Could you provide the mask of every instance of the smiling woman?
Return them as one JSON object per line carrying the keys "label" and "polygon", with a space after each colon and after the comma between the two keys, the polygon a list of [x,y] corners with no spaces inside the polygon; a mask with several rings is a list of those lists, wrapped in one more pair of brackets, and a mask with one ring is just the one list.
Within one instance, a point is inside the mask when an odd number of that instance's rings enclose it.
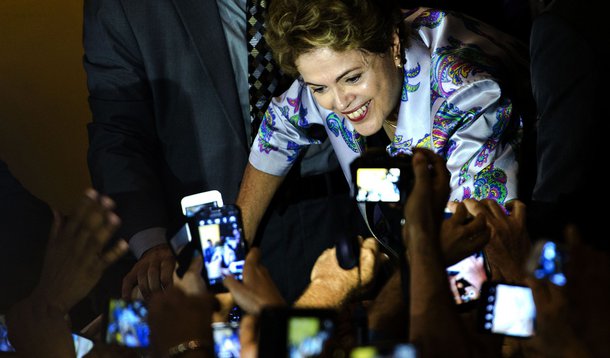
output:
{"label": "smiling woman", "polygon": [[[285,94],[272,100],[251,151],[240,197],[246,222],[256,223],[257,212],[267,199],[261,193],[273,194],[273,185],[267,186],[265,191],[255,189],[260,179],[281,181],[303,148],[322,141],[315,127],[323,126],[338,157],[348,182],[351,183],[349,164],[366,149],[371,136],[379,137],[379,132],[387,138],[387,150],[390,155],[409,154],[417,147],[428,148],[444,157],[451,176],[451,201],[461,201],[467,198],[495,200],[501,204],[517,197],[517,152],[519,148],[521,127],[520,100],[515,94],[530,94],[527,49],[521,42],[477,20],[462,14],[424,8],[401,10],[395,1],[364,0],[360,1],[340,0],[274,0],[270,5],[266,36],[283,71],[300,77]],[[256,210],[247,203],[257,203]]]}

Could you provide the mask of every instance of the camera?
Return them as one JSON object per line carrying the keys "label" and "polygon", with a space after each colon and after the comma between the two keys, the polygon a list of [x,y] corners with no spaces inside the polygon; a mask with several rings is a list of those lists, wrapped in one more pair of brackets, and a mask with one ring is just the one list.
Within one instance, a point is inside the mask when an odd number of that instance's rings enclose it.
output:
{"label": "camera", "polygon": [[562,244],[554,241],[546,240],[538,240],[533,247],[533,248],[527,262],[527,271],[538,279],[547,279],[552,283],[558,286],[563,286],[568,282],[564,271],[564,267],[566,259],[566,253]]}
{"label": "camera", "polygon": [[201,251],[204,263],[203,277],[209,289],[213,292],[226,292],[227,290],[222,283],[224,277],[229,274],[238,280],[242,280],[244,266],[247,248],[242,226],[241,213],[238,206],[231,204],[218,207],[204,207],[189,218],[189,225],[194,238],[194,246]]}
{"label": "camera", "polygon": [[336,311],[329,309],[311,309],[287,307],[270,307],[262,310],[260,320],[259,357],[285,357],[294,358],[319,356],[324,352],[328,352],[328,345],[336,327]]}
{"label": "camera", "polygon": [[484,283],[481,297],[478,308],[477,315],[478,329],[483,332],[521,338],[527,338],[534,335],[536,311],[532,291],[529,287],[489,281]]}
{"label": "camera", "polygon": [[127,300],[116,298],[111,298],[108,302],[105,318],[105,343],[113,345],[119,345],[132,348],[148,348],[150,344],[150,330],[147,322],[148,318],[148,310],[143,300]]}
{"label": "camera", "polygon": [[214,322],[212,325],[214,344],[215,356],[219,358],[239,358],[241,347],[239,337],[239,323],[235,322]]}
{"label": "camera", "polygon": [[379,202],[403,204],[408,196],[413,187],[414,177],[411,161],[411,156],[400,154],[402,155],[392,157],[385,150],[378,148],[370,148],[352,162],[350,168],[355,190],[354,196],[357,202]]}

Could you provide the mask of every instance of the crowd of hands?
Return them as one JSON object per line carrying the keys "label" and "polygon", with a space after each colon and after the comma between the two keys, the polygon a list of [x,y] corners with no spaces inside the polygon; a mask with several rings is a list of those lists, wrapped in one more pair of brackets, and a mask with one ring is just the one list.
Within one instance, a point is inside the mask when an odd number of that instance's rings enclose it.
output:
{"label": "crowd of hands", "polygon": [[[567,269],[568,284],[563,287],[531,277],[523,267],[532,247],[526,224],[526,206],[516,199],[503,207],[491,200],[468,200],[452,204],[453,215],[445,220],[444,214],[449,194],[449,176],[443,159],[432,152],[421,149],[412,156],[415,184],[404,206],[405,222],[402,233],[409,270],[408,280],[401,280],[400,270],[396,270],[379,286],[376,281],[388,258],[374,238],[360,239],[360,264],[349,271],[339,267],[334,247],[323,251],[311,271],[311,283],[293,306],[298,307],[336,309],[347,323],[347,329],[337,331],[329,351],[349,351],[357,343],[348,318],[355,302],[365,306],[369,330],[385,340],[414,344],[420,356],[483,357],[543,356],[548,357],[594,357],[600,350],[591,340],[607,347],[605,323],[595,321],[594,307],[607,311],[610,270],[608,256],[583,244],[578,229],[572,226],[567,227],[564,234],[570,259]],[[11,342],[19,357],[75,357],[69,313],[70,309],[93,289],[106,268],[128,251],[126,241],[112,239],[120,223],[111,200],[89,188],[72,214],[65,217],[56,212],[39,283],[30,295],[13,306],[6,316]],[[228,276],[223,280],[228,293],[209,293],[201,276],[203,265],[201,254],[195,257],[186,273],[181,278],[174,274],[170,283],[147,296],[152,357],[166,357],[169,348],[195,338],[213,347],[211,322],[225,322],[231,308],[237,305],[245,312],[240,323],[241,357],[258,357],[258,318],[263,308],[287,306],[267,270],[261,263],[261,251],[253,246],[246,257],[242,282]],[[493,279],[532,287],[537,313],[535,335],[527,340],[480,333],[475,329],[475,311],[463,312],[456,310],[445,268],[483,249],[486,253]],[[97,343],[87,357],[120,357],[138,356],[132,349]],[[205,349],[186,352],[183,357],[213,357],[213,350]],[[408,300],[402,295],[401,282],[409,282]],[[91,329],[101,343],[101,332]]]}

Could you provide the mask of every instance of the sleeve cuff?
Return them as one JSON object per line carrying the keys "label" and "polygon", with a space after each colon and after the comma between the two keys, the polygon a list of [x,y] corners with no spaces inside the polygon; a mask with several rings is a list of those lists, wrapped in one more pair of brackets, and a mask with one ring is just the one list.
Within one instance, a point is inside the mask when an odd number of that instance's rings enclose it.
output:
{"label": "sleeve cuff", "polygon": [[133,235],[129,241],[129,247],[131,251],[136,257],[139,260],[144,253],[145,252],[153,247],[163,244],[167,244],[166,235],[166,229],[161,227],[154,227],[147,229],[143,230]]}

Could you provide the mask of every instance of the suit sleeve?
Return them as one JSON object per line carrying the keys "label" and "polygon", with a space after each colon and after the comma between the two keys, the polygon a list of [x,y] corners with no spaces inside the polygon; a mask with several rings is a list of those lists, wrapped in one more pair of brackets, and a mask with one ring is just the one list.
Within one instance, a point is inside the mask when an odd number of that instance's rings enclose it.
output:
{"label": "suit sleeve", "polygon": [[164,204],[160,170],[163,164],[155,122],[152,96],[144,64],[136,38],[119,0],[85,0],[83,29],[84,67],[86,72],[92,121],[88,126],[89,143],[88,163],[93,185],[99,191],[112,197],[117,202],[117,212],[123,223],[119,235],[128,238],[139,231],[153,227],[165,227],[167,223],[167,214]]}

